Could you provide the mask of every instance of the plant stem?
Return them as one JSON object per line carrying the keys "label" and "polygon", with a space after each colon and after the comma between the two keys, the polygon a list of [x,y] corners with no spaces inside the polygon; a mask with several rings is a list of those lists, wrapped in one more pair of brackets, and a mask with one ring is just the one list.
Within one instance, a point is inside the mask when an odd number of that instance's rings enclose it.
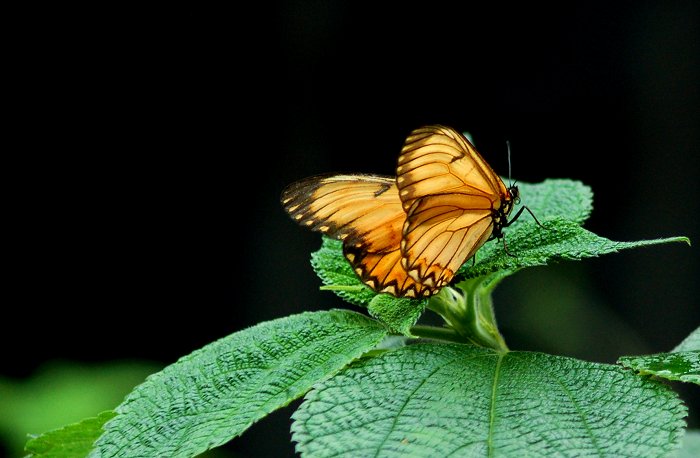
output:
{"label": "plant stem", "polygon": [[439,293],[431,298],[428,304],[428,308],[441,315],[445,320],[449,327],[462,337],[462,342],[466,341],[502,352],[508,352],[509,350],[496,324],[491,293],[497,284],[510,273],[501,271],[488,275],[463,281],[458,284],[458,288],[446,287]]}

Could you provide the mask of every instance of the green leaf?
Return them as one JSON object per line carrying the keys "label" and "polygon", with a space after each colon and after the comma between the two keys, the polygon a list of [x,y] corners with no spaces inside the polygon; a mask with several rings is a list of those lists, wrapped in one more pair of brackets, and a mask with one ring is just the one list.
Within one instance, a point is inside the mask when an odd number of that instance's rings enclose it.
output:
{"label": "green leaf", "polygon": [[445,456],[506,457],[559,456],[660,457],[677,448],[683,432],[686,409],[675,393],[662,383],[636,376],[618,366],[593,363],[539,353],[517,352],[500,353],[469,345],[424,343],[404,347],[371,359],[362,359],[313,389],[294,415],[293,438],[303,456]]}
{"label": "green leaf", "polygon": [[696,350],[700,350],[700,327],[699,327],[691,333],[684,341],[671,351],[676,352],[689,351]]}
{"label": "green leaf", "polygon": [[385,337],[386,329],[375,321],[355,312],[336,310],[300,314],[263,323],[228,336],[198,350],[150,377],[133,391],[116,410],[119,415],[105,425],[106,433],[97,441],[97,448],[91,456],[109,457],[157,456],[190,457],[224,443],[243,432],[254,422],[304,394],[314,384],[334,374],[349,363],[371,349]]}
{"label": "green leaf", "polygon": [[372,290],[363,284],[353,270],[351,266],[342,254],[342,242],[338,240],[322,237],[322,247],[311,255],[311,263],[314,270],[321,279],[324,284],[333,287],[341,287],[337,289],[332,289],[339,297],[352,304],[366,307],[377,293]]}
{"label": "green leaf", "polygon": [[371,315],[384,323],[393,332],[410,336],[410,327],[414,325],[425,309],[427,303],[426,299],[397,298],[387,294],[378,294],[363,284],[354,272],[342,253],[342,242],[329,238],[323,237],[322,247],[311,255],[313,268],[328,288],[345,300],[355,305],[366,307]]}
{"label": "green leaf", "polygon": [[663,353],[659,354],[639,356],[626,356],[619,358],[618,362],[625,367],[632,369],[642,375],[654,375],[669,380],[693,383],[700,385],[700,351],[689,351],[687,352]]}
{"label": "green leaf", "polygon": [[[566,179],[548,179],[542,182],[534,184],[528,183],[517,183],[521,199],[521,203],[513,209],[512,216],[524,205],[528,207],[540,221],[555,218],[566,219],[581,224],[589,217],[592,210],[593,193],[590,187],[578,181]],[[532,217],[525,212],[510,228],[514,228],[521,224],[532,222]],[[504,179],[505,183],[509,182]]]}
{"label": "green leaf", "polygon": [[420,299],[396,298],[387,294],[378,294],[370,302],[368,306],[368,311],[371,315],[387,325],[392,332],[399,333],[407,336],[411,336],[410,329],[416,322],[425,309],[428,299]]}
{"label": "green leaf", "polygon": [[543,265],[562,260],[578,260],[617,252],[621,250],[674,242],[690,243],[686,237],[676,237],[628,242],[613,241],[595,234],[579,226],[576,222],[558,218],[544,221],[544,229],[534,223],[525,223],[513,228],[506,233],[508,249],[514,256],[507,255],[502,244],[493,241],[486,244],[477,253],[477,261],[473,266],[469,261],[460,270],[459,275],[468,278],[476,277],[500,270],[509,270],[514,272],[522,268]]}
{"label": "green leaf", "polygon": [[697,458],[700,454],[700,431],[694,430],[688,430],[682,439],[681,443],[681,447],[677,454],[673,456],[676,458]]}
{"label": "green leaf", "polygon": [[511,216],[516,214],[522,205],[526,205],[543,225],[539,226],[526,211],[512,224],[504,230],[508,251],[516,256],[510,256],[506,253],[502,242],[496,241],[487,242],[477,253],[475,262],[466,262],[458,273],[460,277],[471,278],[481,276],[495,271],[508,269],[514,272],[521,268],[542,265],[561,260],[577,260],[616,252],[625,249],[672,242],[681,242],[690,243],[686,237],[677,237],[631,242],[616,242],[596,235],[580,227],[590,214],[592,209],[592,191],[589,187],[577,181],[562,179],[549,179],[537,184],[518,183],[522,203],[514,209]]}
{"label": "green leaf", "polygon": [[26,444],[25,451],[29,453],[28,458],[84,458],[93,449],[93,444],[102,433],[102,426],[117,414],[113,410],[100,413],[97,417],[88,418],[80,422],[47,432],[31,439]]}
{"label": "green leaf", "polygon": [[689,382],[700,385],[700,327],[694,331],[679,345],[670,353],[661,353],[649,355],[635,356],[624,356],[618,359],[618,363],[637,372],[641,375],[651,375],[673,381]]}

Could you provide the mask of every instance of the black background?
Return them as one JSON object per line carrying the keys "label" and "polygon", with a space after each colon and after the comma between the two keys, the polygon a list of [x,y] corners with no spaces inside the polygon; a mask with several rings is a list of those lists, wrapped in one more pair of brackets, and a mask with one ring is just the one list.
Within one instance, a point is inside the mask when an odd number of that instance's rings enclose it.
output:
{"label": "black background", "polygon": [[[506,140],[511,141],[513,178],[534,183],[553,176],[580,179],[595,190],[594,212],[585,227],[615,241],[683,235],[699,242],[697,173],[700,138],[700,33],[697,2],[643,2],[566,4],[554,7],[496,4],[426,5],[299,1],[209,9],[35,11],[18,13],[11,75],[6,174],[6,292],[3,346],[9,359],[1,374],[22,379],[55,357],[89,362],[139,357],[167,364],[213,340],[259,322],[300,312],[346,306],[331,294],[318,291],[319,282],[308,264],[309,253],[319,247],[320,237],[293,224],[279,205],[280,190],[293,181],[320,172],[358,172],[391,175],[405,135],[418,126],[439,122],[471,133],[479,150],[498,173],[507,174]],[[668,351],[699,325],[697,248],[677,244],[634,250],[577,263],[529,270],[506,281],[496,294],[496,312],[511,348],[543,351],[610,363],[623,353]],[[556,300],[538,322],[542,332],[534,337],[508,314],[522,292],[536,302],[544,286],[565,305],[567,294],[552,277],[586,290],[601,310],[618,324],[576,328],[584,344],[570,349],[551,337],[564,334]],[[256,425],[227,448],[248,456],[292,454],[287,423],[296,403]],[[619,344],[620,323],[633,344]],[[679,387],[692,404],[698,392]]]}

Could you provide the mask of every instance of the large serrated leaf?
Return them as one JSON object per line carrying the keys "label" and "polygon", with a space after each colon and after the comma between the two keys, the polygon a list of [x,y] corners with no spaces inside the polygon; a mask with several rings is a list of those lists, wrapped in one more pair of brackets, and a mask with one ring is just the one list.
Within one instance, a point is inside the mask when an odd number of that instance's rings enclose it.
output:
{"label": "large serrated leaf", "polygon": [[686,237],[674,237],[627,242],[613,241],[595,234],[583,228],[573,221],[556,218],[543,223],[543,228],[533,222],[518,226],[516,230],[508,231],[507,236],[508,250],[512,255],[507,254],[502,245],[495,243],[488,243],[478,251],[476,264],[466,263],[458,274],[467,278],[479,277],[500,270],[509,270],[513,273],[522,268],[538,266],[563,260],[579,260],[617,252],[621,250],[674,242],[690,243]]}
{"label": "large serrated leaf", "polygon": [[119,415],[105,425],[105,434],[99,439],[91,456],[110,457],[157,456],[190,457],[222,444],[243,432],[254,422],[302,395],[314,384],[332,375],[379,343],[386,335],[386,329],[374,320],[354,312],[336,310],[300,314],[263,323],[223,338],[185,357],[151,377],[135,389],[117,409]]}
{"label": "large serrated leaf", "polygon": [[298,450],[305,457],[343,456],[364,457],[389,456],[522,457],[538,456],[660,457],[677,448],[684,426],[685,407],[674,392],[661,383],[637,377],[619,367],[536,353],[517,352],[499,353],[468,345],[427,343],[404,347],[372,359],[360,360],[309,392],[299,410],[294,414],[293,435]]}

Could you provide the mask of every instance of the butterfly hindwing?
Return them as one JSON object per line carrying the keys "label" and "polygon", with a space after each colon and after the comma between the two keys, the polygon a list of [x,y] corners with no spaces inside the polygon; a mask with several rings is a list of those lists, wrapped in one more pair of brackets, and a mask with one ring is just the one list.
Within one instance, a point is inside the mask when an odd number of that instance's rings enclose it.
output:
{"label": "butterfly hindwing", "polygon": [[458,269],[490,237],[492,229],[492,220],[490,212],[466,210],[449,201],[455,199],[451,195],[425,196],[412,206],[411,216],[405,221],[402,245],[403,267],[413,279],[429,286],[442,287],[448,284]]}
{"label": "butterfly hindwing", "polygon": [[402,265],[402,254],[398,245],[394,250],[380,253],[370,252],[359,246],[345,245],[343,251],[346,258],[350,262],[359,278],[368,286],[377,292],[390,294],[399,297],[424,297],[436,293],[436,289],[428,287],[416,281],[408,275]]}
{"label": "butterfly hindwing", "polygon": [[330,175],[307,178],[289,186],[282,194],[282,204],[293,219],[301,225],[343,241],[343,253],[361,280],[373,290],[399,296],[417,297],[425,294],[423,287],[408,276],[401,264],[402,257],[400,247],[402,233],[406,218],[394,178],[369,175]]}

